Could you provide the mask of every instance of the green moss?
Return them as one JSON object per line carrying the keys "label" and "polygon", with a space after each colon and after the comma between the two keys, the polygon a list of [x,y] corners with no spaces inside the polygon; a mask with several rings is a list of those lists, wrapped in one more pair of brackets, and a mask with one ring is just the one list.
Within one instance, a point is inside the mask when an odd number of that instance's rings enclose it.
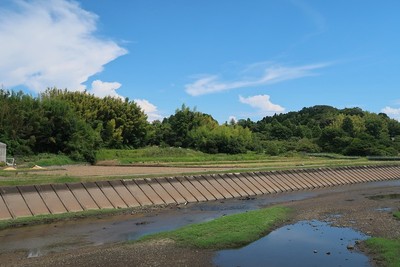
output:
{"label": "green moss", "polygon": [[216,249],[240,247],[250,243],[264,236],[271,231],[273,227],[287,219],[291,209],[284,207],[274,207],[270,208],[252,211],[244,213],[221,217],[212,221],[204,223],[190,225],[174,231],[167,232],[151,235],[143,238],[140,240],[167,239],[172,239],[179,245],[200,248],[209,248]]}
{"label": "green moss", "polygon": [[400,240],[396,240],[381,238],[371,238],[367,240],[366,239],[365,243],[367,246],[373,253],[378,255],[376,258],[383,261],[385,265],[385,266],[392,267],[399,267],[400,265]]}

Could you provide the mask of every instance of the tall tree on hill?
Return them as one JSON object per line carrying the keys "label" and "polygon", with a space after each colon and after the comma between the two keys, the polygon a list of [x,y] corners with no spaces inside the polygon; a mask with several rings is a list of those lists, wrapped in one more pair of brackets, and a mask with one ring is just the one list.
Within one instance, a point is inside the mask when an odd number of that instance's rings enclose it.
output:
{"label": "tall tree on hill", "polygon": [[136,103],[127,99],[122,99],[113,97],[109,97],[100,98],[86,92],[72,92],[65,90],[61,90],[54,88],[48,90],[40,96],[41,98],[58,99],[68,102],[79,115],[95,130],[99,132],[102,139],[102,145],[109,148],[117,148],[130,147],[135,148],[143,146],[146,144],[148,129],[150,126],[144,113]]}

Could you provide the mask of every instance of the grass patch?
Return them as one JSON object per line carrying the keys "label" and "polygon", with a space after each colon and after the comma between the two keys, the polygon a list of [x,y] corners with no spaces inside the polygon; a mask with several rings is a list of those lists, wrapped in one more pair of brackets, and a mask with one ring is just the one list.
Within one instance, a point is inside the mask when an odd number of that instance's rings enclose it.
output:
{"label": "grass patch", "polygon": [[114,149],[102,149],[97,152],[96,157],[96,161],[117,160],[120,164],[143,163],[175,162],[212,162],[216,160],[221,161],[242,161],[266,159],[266,155],[252,152],[237,155],[221,154],[208,154],[190,149],[170,147],[157,147],[153,146],[144,148],[128,150]]}
{"label": "grass patch", "polygon": [[27,217],[23,217],[14,219],[4,220],[0,221],[0,230],[8,228],[18,227],[41,224],[51,223],[59,221],[75,219],[93,217],[93,216],[110,215],[124,213],[124,212],[132,210],[132,208],[126,208],[122,209],[112,209],[90,210],[78,212],[73,212],[58,214],[39,215]]}
{"label": "grass patch", "polygon": [[367,157],[369,160],[380,161],[400,161],[400,157],[397,157],[393,156],[395,157],[381,156],[371,156]]}
{"label": "grass patch", "polygon": [[393,215],[395,218],[400,219],[400,211],[396,211],[398,212],[394,212]]}
{"label": "grass patch", "polygon": [[308,153],[307,155],[314,157],[320,157],[332,159],[348,159],[352,160],[359,159],[362,157],[354,156],[347,156],[339,154],[331,153]]}
{"label": "grass patch", "polygon": [[20,157],[16,157],[16,162],[17,166],[20,166],[31,167],[35,165],[44,166],[49,166],[66,165],[75,164],[77,163],[67,156],[62,154],[58,154],[40,153],[42,154],[28,156]]}
{"label": "grass patch", "polygon": [[284,207],[274,207],[270,208],[252,211],[244,213],[221,217],[212,221],[198,224],[189,225],[173,231],[160,233],[143,237],[139,241],[159,239],[172,239],[179,245],[200,248],[219,249],[240,247],[248,244],[264,236],[271,231],[273,227],[287,219],[291,209]]}
{"label": "grass patch", "polygon": [[[56,183],[73,183],[87,181],[96,180],[100,179],[90,178],[91,177],[86,178],[66,176],[48,176],[36,174],[27,174],[29,173],[16,174],[14,171],[11,176],[7,176],[0,179],[0,186],[15,186],[32,185],[36,185]],[[2,172],[0,170],[0,176],[3,176]],[[8,171],[7,175],[10,173]]]}
{"label": "grass patch", "polygon": [[382,238],[371,238],[367,240],[366,239],[365,243],[368,249],[375,254],[377,254],[377,258],[385,263],[385,266],[392,267],[399,267],[400,265],[400,240],[394,240]]}
{"label": "grass patch", "polygon": [[127,150],[115,149],[103,149],[98,151],[96,155],[96,160],[101,163],[109,161],[118,164],[126,165],[135,164],[142,164],[170,166],[205,166],[249,167],[277,167],[281,168],[285,167],[302,166],[314,166],[318,167],[325,166],[340,166],[373,165],[378,163],[382,164],[382,161],[373,162],[365,157],[350,157],[334,154],[306,154],[302,153],[290,155],[271,156],[261,153],[250,152],[246,153],[233,155],[227,154],[209,154],[189,149],[169,147],[157,147],[153,146],[144,148]]}
{"label": "grass patch", "polygon": [[400,194],[389,194],[385,195],[377,195],[369,197],[367,198],[374,200],[390,199],[400,199]]}

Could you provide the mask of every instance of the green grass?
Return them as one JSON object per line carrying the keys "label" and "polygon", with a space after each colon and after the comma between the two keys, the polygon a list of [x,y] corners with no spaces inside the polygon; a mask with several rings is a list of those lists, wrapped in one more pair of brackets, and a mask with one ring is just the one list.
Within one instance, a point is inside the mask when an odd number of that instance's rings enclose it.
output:
{"label": "green grass", "polygon": [[271,231],[273,227],[287,219],[290,213],[290,209],[285,207],[274,207],[270,208],[252,211],[244,213],[221,217],[212,221],[198,224],[189,225],[173,231],[160,233],[143,237],[140,241],[159,239],[171,239],[181,246],[188,246],[198,248],[220,249],[240,247],[248,244],[264,236]]}
{"label": "green grass", "polygon": [[0,230],[8,228],[19,227],[23,226],[41,224],[73,219],[84,218],[102,215],[110,215],[123,213],[127,211],[132,210],[132,208],[126,208],[122,209],[109,209],[93,210],[89,210],[78,212],[72,212],[59,214],[39,215],[19,218],[6,220],[0,220]]}
{"label": "green grass", "polygon": [[392,156],[369,156],[368,158],[369,160],[380,161],[400,161],[400,157]]}
{"label": "green grass", "polygon": [[398,212],[394,212],[393,216],[394,214],[394,218],[395,217],[398,219],[400,219],[400,211],[396,211]]}
{"label": "green grass", "polygon": [[385,266],[392,267],[399,267],[400,265],[400,240],[394,240],[382,238],[375,238],[375,237],[369,239],[365,241],[365,243],[368,249],[372,251],[373,253],[378,255],[378,259],[383,261],[385,264]]}
{"label": "green grass", "polygon": [[266,159],[265,155],[252,152],[253,153],[248,153],[235,155],[223,154],[209,154],[189,149],[169,147],[157,147],[153,146],[144,148],[128,150],[110,149],[103,149],[98,151],[96,155],[96,161],[115,160],[121,164],[140,163],[178,162],[202,162],[207,161],[212,162],[216,160],[221,161],[243,161]]}
{"label": "green grass", "polygon": [[[80,177],[62,176],[55,176],[35,174],[26,173],[18,174],[14,171],[13,172],[7,171],[0,171],[0,177],[2,177],[0,180],[0,186],[11,186],[34,185],[46,184],[57,183],[71,183],[87,181],[94,180],[94,178],[90,179],[90,177],[84,178]],[[2,174],[5,173],[6,177]]]}
{"label": "green grass", "polygon": [[270,156],[265,154],[252,152],[234,155],[224,154],[208,154],[188,149],[168,147],[167,148],[159,147],[148,147],[144,148],[128,150],[105,149],[99,150],[96,156],[97,161],[101,164],[107,161],[113,162],[115,164],[129,165],[130,164],[141,164],[171,166],[216,166],[239,167],[286,167],[301,166],[305,165],[318,167],[327,166],[360,165],[369,165],[379,163],[367,159],[366,157],[349,157],[333,154],[299,154],[275,156]]}
{"label": "green grass", "polygon": [[33,167],[34,165],[45,166],[51,166],[64,165],[75,164],[76,162],[71,159],[67,156],[62,154],[53,154],[43,153],[41,154],[28,156],[20,157],[16,157],[16,162],[17,166],[29,167]]}
{"label": "green grass", "polygon": [[332,153],[308,153],[307,155],[315,157],[321,157],[335,159],[351,159],[353,160],[361,158],[362,157],[354,156],[346,156],[338,154]]}

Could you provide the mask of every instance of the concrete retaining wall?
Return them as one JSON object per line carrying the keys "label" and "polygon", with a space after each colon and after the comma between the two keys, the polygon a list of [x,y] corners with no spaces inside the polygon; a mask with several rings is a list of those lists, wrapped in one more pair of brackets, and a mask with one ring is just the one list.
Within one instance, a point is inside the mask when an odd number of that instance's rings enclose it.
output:
{"label": "concrete retaining wall", "polygon": [[187,176],[177,177],[146,179],[130,179],[107,181],[26,186],[0,187],[0,220],[47,214],[55,214],[91,210],[134,207],[163,204],[176,204],[207,201],[259,195],[320,188],[377,181],[400,179],[400,166],[393,165],[391,166],[372,166],[328,168],[280,171],[256,172]]}

